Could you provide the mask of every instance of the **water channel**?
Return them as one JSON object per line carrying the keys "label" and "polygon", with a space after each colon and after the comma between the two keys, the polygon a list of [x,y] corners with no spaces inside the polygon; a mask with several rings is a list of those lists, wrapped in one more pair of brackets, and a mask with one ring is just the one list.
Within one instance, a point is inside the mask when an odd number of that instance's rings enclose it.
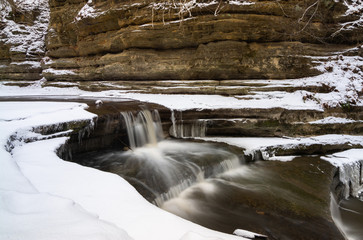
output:
{"label": "water channel", "polygon": [[181,139],[165,139],[158,111],[143,109],[139,111],[120,112],[120,119],[127,132],[127,140],[123,142],[123,146],[100,149],[74,155],[72,160],[83,165],[118,174],[124,178],[138,190],[147,200],[164,209],[191,221],[222,232],[230,233],[239,228],[267,235],[271,239],[363,239],[362,202],[356,199],[344,200],[335,205],[332,187],[336,182],[337,169],[317,156],[300,156],[289,162],[273,161],[262,161],[246,162],[243,154],[243,150],[223,144]]}

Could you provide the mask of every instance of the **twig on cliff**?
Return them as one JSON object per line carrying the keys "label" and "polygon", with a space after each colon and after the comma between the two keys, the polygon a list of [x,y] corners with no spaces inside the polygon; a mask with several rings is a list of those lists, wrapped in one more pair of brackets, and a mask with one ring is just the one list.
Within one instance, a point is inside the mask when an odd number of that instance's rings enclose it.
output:
{"label": "twig on cliff", "polygon": [[219,12],[220,12],[223,7],[222,8],[220,7],[222,2],[222,0],[220,0],[218,5],[214,13],[214,16],[217,16]]}
{"label": "twig on cliff", "polygon": [[297,34],[305,30],[305,29],[309,24],[315,15],[319,7],[320,0],[317,0],[314,4],[310,5],[304,12],[301,18],[298,19],[298,23],[300,23],[302,21],[306,14],[308,10],[312,7],[316,5],[315,11],[313,13],[310,17],[309,19],[303,27],[302,29],[301,29],[297,32],[295,33]]}
{"label": "twig on cliff", "polygon": [[154,8],[152,8],[152,17],[151,22],[153,28],[154,26],[153,22],[154,18]]}
{"label": "twig on cliff", "polygon": [[[319,3],[319,0],[316,1],[316,2],[311,5],[307,8],[305,10],[303,14],[298,20],[299,24],[301,22],[309,10],[311,8]],[[316,9],[313,15],[312,16],[314,15],[317,9]]]}
{"label": "twig on cliff", "polygon": [[289,17],[285,12],[283,8],[279,2],[279,0],[276,0],[276,2],[279,6],[281,8],[282,12],[285,17]]}

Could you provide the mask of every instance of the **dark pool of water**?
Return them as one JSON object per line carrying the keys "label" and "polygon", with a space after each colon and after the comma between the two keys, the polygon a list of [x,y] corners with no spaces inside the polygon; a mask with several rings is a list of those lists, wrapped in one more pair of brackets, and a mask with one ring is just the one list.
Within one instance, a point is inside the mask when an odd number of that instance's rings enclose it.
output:
{"label": "dark pool of water", "polygon": [[359,240],[363,239],[363,202],[359,200],[354,198],[352,198],[345,200],[341,201],[339,205],[340,215],[342,223],[342,227],[344,231],[347,235],[350,240]]}
{"label": "dark pool of water", "polygon": [[241,166],[237,168],[195,185],[181,193],[178,197],[164,203],[163,209],[210,228],[229,233],[233,232],[236,228],[240,228],[268,235],[270,239],[344,239],[333,222],[330,212],[330,189],[334,168],[328,163],[323,161],[318,157],[300,157],[290,162],[268,161],[263,161]]}
{"label": "dark pool of water", "polygon": [[[238,159],[234,159],[235,154],[214,144],[190,143],[170,140],[161,142],[156,146],[148,146],[132,151],[118,151],[112,150],[76,156],[77,161],[85,165],[116,173],[128,180],[144,197],[168,211],[194,222],[219,231],[230,233],[239,228],[267,235],[272,239],[345,239],[332,220],[330,209],[331,183],[336,170],[333,166],[317,157],[298,157],[289,162],[273,161],[261,161],[248,164]],[[353,200],[341,202],[342,208],[355,209],[350,211],[342,211],[342,217],[346,231],[351,236],[362,236],[362,202]],[[227,159],[233,160],[225,163],[230,166],[222,166],[218,164]],[[351,214],[355,211],[360,214]]]}

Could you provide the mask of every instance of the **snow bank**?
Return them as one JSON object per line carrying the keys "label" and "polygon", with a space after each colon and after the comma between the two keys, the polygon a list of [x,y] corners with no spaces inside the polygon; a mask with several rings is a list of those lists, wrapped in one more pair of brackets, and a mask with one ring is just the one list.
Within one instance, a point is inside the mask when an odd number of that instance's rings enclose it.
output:
{"label": "snow bank", "polygon": [[276,156],[272,153],[267,153],[266,149],[270,147],[285,149],[292,149],[297,148],[300,146],[307,146],[317,144],[328,145],[351,144],[359,145],[363,146],[363,136],[340,135],[330,134],[328,135],[323,135],[314,137],[298,138],[264,138],[242,137],[241,138],[235,137],[206,137],[201,139],[208,141],[222,142],[239,147],[243,148],[245,149],[244,154],[249,155],[253,155],[257,151],[261,151],[263,155],[263,160],[275,160],[286,161],[293,160],[295,156]]}
{"label": "snow bank", "polygon": [[75,75],[75,72],[71,70],[57,69],[50,68],[43,70],[43,73],[48,73],[60,76],[69,75]]}
{"label": "snow bank", "polygon": [[360,122],[352,119],[341,118],[335,117],[326,117],[326,118],[315,121],[309,122],[311,124],[342,124],[351,123]]}
{"label": "snow bank", "polygon": [[[126,240],[131,239],[124,231],[110,224],[100,220],[96,216],[85,211],[80,205],[69,199],[60,196],[56,196],[49,192],[40,191],[23,173],[28,170],[20,164],[24,161],[34,160],[32,167],[37,166],[37,154],[45,154],[47,165],[52,164],[52,155],[56,156],[55,149],[65,142],[66,138],[53,139],[48,141],[40,148],[32,149],[27,152],[19,151],[24,147],[33,145],[18,142],[13,152],[6,151],[5,147],[8,143],[10,135],[19,132],[26,134],[34,126],[57,123],[63,120],[91,119],[95,116],[83,110],[87,105],[75,103],[51,103],[47,102],[25,103],[16,103],[0,102],[1,115],[0,124],[0,145],[0,160],[1,164],[0,173],[0,239],[35,239],[39,240],[58,239],[111,239]],[[42,173],[37,173],[39,179],[47,183],[48,179],[42,178]],[[62,173],[64,179],[67,173]]]}
{"label": "snow bank", "polygon": [[3,147],[0,148],[0,210],[0,239],[7,239],[111,239],[126,240],[133,239],[148,240],[207,239],[242,239],[237,237],[213,231],[187,221],[164,211],[147,202],[135,189],[119,176],[61,160],[54,151],[68,139],[63,137],[27,143],[18,142],[10,152],[6,151],[5,147],[8,143],[10,136],[15,134],[31,135],[30,129],[34,126],[84,119],[92,119],[94,115],[85,111],[86,105],[77,103],[41,102],[0,102],[0,142]]}
{"label": "snow bank", "polygon": [[174,110],[201,109],[214,109],[229,108],[233,109],[254,108],[275,108],[280,107],[288,109],[310,109],[321,110],[321,107],[315,102],[304,102],[302,97],[303,95],[303,91],[299,91],[292,93],[280,92],[258,93],[254,94],[252,99],[246,99],[251,95],[245,96],[228,97],[217,95],[190,95],[144,94],[130,93],[124,96],[146,102],[151,102],[159,104]]}
{"label": "snow bank", "polygon": [[279,92],[256,93],[252,99],[245,99],[244,96],[236,97],[229,97],[217,95],[183,95],[177,94],[173,95],[169,94],[147,94],[131,93],[124,90],[113,90],[98,92],[89,92],[81,90],[76,87],[70,88],[42,87],[35,84],[29,87],[6,86],[2,81],[0,84],[0,96],[32,96],[36,95],[69,96],[91,97],[98,98],[108,98],[112,99],[121,98],[126,98],[159,104],[174,110],[203,109],[218,109],[227,108],[237,109],[260,108],[262,109],[280,107],[288,109],[313,109],[322,111],[322,107],[315,101],[310,101],[304,102],[303,97],[306,91],[298,91],[293,93]]}

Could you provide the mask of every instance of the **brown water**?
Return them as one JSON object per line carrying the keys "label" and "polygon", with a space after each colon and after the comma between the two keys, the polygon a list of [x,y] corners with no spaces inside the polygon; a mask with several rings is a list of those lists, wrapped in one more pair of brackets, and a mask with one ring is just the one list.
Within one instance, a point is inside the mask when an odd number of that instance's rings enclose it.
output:
{"label": "brown water", "polygon": [[346,200],[342,200],[339,205],[339,206],[342,228],[350,240],[359,240],[363,239],[363,202],[359,200],[354,198],[351,198]]}
{"label": "brown water", "polygon": [[178,197],[164,203],[162,208],[177,215],[210,228],[229,233],[233,232],[236,228],[240,228],[267,235],[272,239],[344,239],[333,222],[330,213],[330,186],[334,168],[328,163],[323,161],[318,157],[301,157],[289,162],[258,162],[243,166],[197,184],[181,193]]}

